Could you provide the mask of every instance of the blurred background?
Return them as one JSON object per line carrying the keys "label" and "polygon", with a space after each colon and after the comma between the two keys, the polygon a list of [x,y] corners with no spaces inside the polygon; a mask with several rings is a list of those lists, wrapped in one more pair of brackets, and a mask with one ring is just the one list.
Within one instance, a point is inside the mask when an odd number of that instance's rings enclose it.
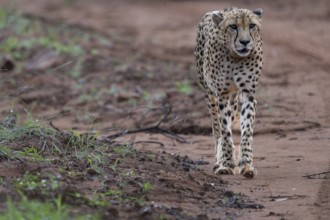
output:
{"label": "blurred background", "polygon": [[330,26],[330,2],[325,0],[316,0],[311,4],[310,0],[244,1],[198,1],[162,0],[144,1],[74,0],[14,0],[1,0],[0,22],[0,53],[1,57],[0,94],[0,116],[5,117],[11,109],[24,117],[29,114],[47,122],[52,121],[55,126],[61,129],[87,130],[92,128],[106,133],[113,128],[125,128],[140,127],[157,122],[163,113],[164,106],[172,106],[172,113],[166,125],[174,131],[183,134],[210,134],[211,130],[208,111],[203,98],[203,94],[196,83],[196,70],[193,54],[196,30],[199,21],[206,12],[233,6],[254,9],[260,7],[265,11],[262,32],[264,40],[265,62],[258,93],[258,115],[256,125],[256,134],[293,129],[307,129],[316,125],[329,122],[329,103],[330,93],[325,92],[330,85],[329,76],[330,46],[329,42]]}

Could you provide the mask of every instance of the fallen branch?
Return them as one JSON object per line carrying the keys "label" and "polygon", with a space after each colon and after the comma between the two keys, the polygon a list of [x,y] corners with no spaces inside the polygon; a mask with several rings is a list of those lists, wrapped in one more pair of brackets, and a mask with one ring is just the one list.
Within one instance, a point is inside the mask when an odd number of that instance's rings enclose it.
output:
{"label": "fallen branch", "polygon": [[52,121],[50,121],[49,124],[51,127],[57,131],[62,132],[61,130],[54,125]]}
{"label": "fallen branch", "polygon": [[295,195],[287,196],[283,195],[279,195],[277,196],[272,196],[268,197],[271,198],[271,201],[279,202],[289,200],[295,199],[309,197],[305,195]]}
{"label": "fallen branch", "polygon": [[155,141],[137,141],[132,143],[135,144],[146,143],[153,144],[157,144],[161,146],[162,147],[166,146],[161,142]]}
{"label": "fallen branch", "polygon": [[[318,173],[302,176],[307,178],[310,179],[326,179],[330,178],[330,177],[327,177],[326,174],[329,174],[330,176],[330,171],[328,171],[324,172]],[[322,178],[321,175],[324,175]]]}
{"label": "fallen branch", "polygon": [[186,139],[182,137],[167,129],[160,127],[163,122],[167,120],[168,116],[170,115],[172,111],[172,107],[170,106],[169,106],[161,119],[154,126],[150,126],[142,128],[134,129],[130,130],[126,130],[107,136],[107,139],[114,139],[125,135],[137,133],[147,132],[151,132],[160,133],[167,137],[174,139],[179,142],[182,143],[189,143]]}

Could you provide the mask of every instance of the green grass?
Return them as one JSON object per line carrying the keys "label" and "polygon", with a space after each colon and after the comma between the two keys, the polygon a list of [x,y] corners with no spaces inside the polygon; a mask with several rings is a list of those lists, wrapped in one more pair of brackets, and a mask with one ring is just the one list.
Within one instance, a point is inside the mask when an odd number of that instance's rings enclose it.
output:
{"label": "green grass", "polygon": [[[132,192],[128,189],[129,181],[138,176],[133,167],[126,168],[124,162],[124,157],[131,156],[135,157],[136,151],[130,144],[121,145],[119,144],[109,146],[97,140],[99,133],[94,133],[91,125],[87,134],[81,134],[75,131],[60,135],[52,129],[44,126],[40,121],[35,119],[29,114],[25,121],[21,121],[19,116],[12,113],[2,122],[0,122],[1,128],[0,133],[4,138],[3,143],[7,143],[7,145],[0,146],[0,160],[5,159],[9,161],[17,159],[38,162],[44,161],[49,162],[55,161],[54,165],[59,166],[60,176],[48,175],[43,172],[34,171],[26,172],[21,176],[10,181],[12,192],[18,192],[21,196],[21,202],[14,202],[9,198],[7,202],[7,210],[0,214],[0,220],[5,219],[50,220],[65,219],[99,219],[93,215],[73,216],[72,213],[85,213],[76,206],[71,207],[62,204],[61,198],[57,195],[63,192],[62,177],[86,177],[88,173],[91,169],[95,170],[99,175],[93,176],[101,181],[105,181],[105,175],[104,170],[109,169],[107,175],[113,171],[114,176],[116,176],[116,184],[112,185],[105,191],[100,192],[96,191],[92,194],[76,191],[71,192],[66,195],[82,204],[85,204],[92,209],[103,210],[114,205],[124,206],[137,203],[143,206],[147,203],[146,194],[155,188],[152,183],[144,180],[138,181],[137,189]],[[59,151],[54,154],[47,148],[45,149],[41,146],[25,146],[18,150],[10,148],[11,141],[15,141],[15,138],[22,138],[32,136],[36,138],[50,137],[54,139],[61,137],[58,141],[60,147]],[[72,165],[75,164],[84,169],[75,170]],[[30,195],[43,201],[29,200]],[[71,208],[76,212],[70,212]],[[150,157],[154,157],[151,153]],[[85,163],[85,166],[80,163]]]}
{"label": "green grass", "polygon": [[[100,165],[104,164],[106,156],[105,152],[109,149],[105,144],[100,142],[97,140],[99,133],[88,132],[90,134],[81,134],[76,131],[72,131],[69,133],[70,137],[66,145],[61,144],[57,146],[58,141],[56,136],[58,132],[48,126],[44,126],[38,119],[34,119],[29,113],[26,120],[21,121],[19,115],[15,115],[12,111],[0,124],[0,158],[8,160],[16,160],[14,159],[22,160],[26,159],[32,162],[51,161],[58,156],[69,156],[67,152],[73,152],[72,156],[80,160],[85,162],[87,166],[93,169],[97,172],[102,172]],[[35,137],[44,139],[42,146],[26,146],[18,150],[14,150],[8,146],[10,142],[25,139],[23,138]],[[117,154],[125,155],[131,151],[127,146],[122,149],[118,150]],[[50,157],[44,158],[43,153],[46,150]],[[70,151],[73,147],[74,151]]]}
{"label": "green grass", "polygon": [[147,192],[153,189],[153,187],[151,183],[149,182],[144,182],[143,185],[142,190],[143,192]]}
{"label": "green grass", "polygon": [[48,175],[48,177],[42,177],[41,178],[40,173],[35,173],[35,174],[27,172],[21,177],[17,178],[14,182],[15,188],[20,191],[31,191],[36,190],[42,194],[46,194],[45,195],[51,191],[57,190],[59,187],[59,182],[56,177],[52,176],[53,175]]}
{"label": "green grass", "polygon": [[27,119],[22,122],[20,122],[20,118],[19,116],[14,114],[15,113],[10,113],[0,124],[0,144],[4,144],[9,142],[13,140],[16,140],[33,135],[42,136],[54,136],[55,134],[55,130],[51,128],[49,128],[42,126],[40,121],[37,119],[33,119],[30,114],[27,115]]}
{"label": "green grass", "polygon": [[67,33],[71,31],[67,28],[63,27],[56,28],[51,26],[45,26],[39,21],[32,19],[27,18],[18,12],[14,11],[9,11],[2,8],[0,11],[0,31],[6,29],[10,29],[12,32],[11,36],[8,36],[0,45],[0,51],[7,53],[11,53],[16,58],[20,58],[20,50],[25,49],[29,50],[38,47],[42,47],[52,49],[59,54],[67,54],[71,55],[76,56],[82,55],[84,52],[83,48],[79,45],[80,37],[73,37]]}
{"label": "green grass", "polygon": [[96,220],[100,218],[97,216],[85,215],[73,217],[69,211],[69,207],[63,204],[62,203],[61,197],[59,197],[53,202],[46,201],[42,202],[34,200],[28,200],[27,197],[21,194],[21,201],[17,203],[14,202],[9,198],[7,202],[7,210],[0,214],[0,220]]}
{"label": "green grass", "polygon": [[[56,138],[57,132],[52,128],[48,126],[43,125],[41,121],[32,117],[29,112],[25,120],[21,120],[20,116],[11,111],[7,117],[2,121],[0,121],[0,158],[10,161],[11,160],[17,160],[21,161],[26,160],[30,162],[35,162],[50,161],[54,158],[45,158],[42,154],[46,151],[52,155],[57,156],[63,154],[64,151],[58,146],[58,141]],[[42,139],[43,141],[36,144],[40,146],[23,146],[19,149],[14,149],[10,147],[10,143],[14,141],[22,141],[30,137],[35,138]]]}
{"label": "green grass", "polygon": [[176,83],[176,87],[177,91],[182,93],[186,95],[188,95],[192,94],[193,90],[191,85],[190,84],[186,79],[185,81],[179,82]]}
{"label": "green grass", "polygon": [[[90,39],[90,34],[81,31],[75,28],[71,28],[64,24],[59,26],[47,25],[36,19],[26,17],[19,12],[1,8],[0,11],[0,30],[3,34],[3,39],[0,43],[0,53],[9,55],[12,58],[17,61],[24,61],[31,58],[32,53],[31,51],[46,49],[54,51],[58,55],[71,56],[71,61],[59,66],[60,67],[69,65],[70,66],[67,71],[68,76],[74,78],[78,78],[81,74],[83,58],[86,53],[84,46]],[[16,63],[16,71],[23,71],[22,64],[20,63]]]}
{"label": "green grass", "polygon": [[42,157],[40,153],[42,153],[41,152],[37,150],[34,146],[30,147],[26,147],[21,150],[14,150],[10,147],[6,146],[0,146],[0,158],[3,159],[10,161],[11,160],[17,160],[21,161],[24,159],[26,159],[31,162],[40,162],[45,161],[45,158]]}
{"label": "green grass", "polygon": [[76,131],[71,131],[70,138],[67,144],[67,149],[72,146],[74,149],[74,154],[73,156],[80,160],[85,162],[87,166],[95,170],[96,172],[100,173],[104,172],[100,165],[102,165],[105,163],[105,159],[107,155],[105,152],[108,148],[105,144],[98,141],[97,138],[99,134],[97,133],[91,134],[93,133],[89,134],[83,135]]}
{"label": "green grass", "polygon": [[124,157],[134,152],[134,150],[131,146],[127,144],[128,145],[122,146],[117,146],[113,148],[114,153],[123,157]]}

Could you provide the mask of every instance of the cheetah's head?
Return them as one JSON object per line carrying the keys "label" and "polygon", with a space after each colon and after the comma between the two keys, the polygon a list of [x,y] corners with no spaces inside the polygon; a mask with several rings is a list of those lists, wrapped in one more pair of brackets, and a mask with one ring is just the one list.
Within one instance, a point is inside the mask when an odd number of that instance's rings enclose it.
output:
{"label": "cheetah's head", "polygon": [[222,30],[221,33],[224,34],[224,38],[225,44],[229,50],[233,57],[239,58],[243,58],[249,56],[254,47],[256,42],[259,38],[260,25],[263,13],[263,9],[257,9],[252,11],[245,9],[230,8],[212,15],[212,18],[215,24]]}

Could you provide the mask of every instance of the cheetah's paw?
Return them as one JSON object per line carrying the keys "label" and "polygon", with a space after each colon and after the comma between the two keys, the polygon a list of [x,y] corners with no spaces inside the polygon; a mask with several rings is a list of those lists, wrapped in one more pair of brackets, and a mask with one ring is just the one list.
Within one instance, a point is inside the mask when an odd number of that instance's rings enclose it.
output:
{"label": "cheetah's paw", "polygon": [[224,165],[215,164],[213,168],[214,173],[220,175],[234,175],[234,169],[230,167],[222,166]]}
{"label": "cheetah's paw", "polygon": [[252,166],[254,165],[249,164],[245,164],[239,167],[239,173],[245,177],[249,179],[255,178],[253,177],[257,175],[257,170]]}

